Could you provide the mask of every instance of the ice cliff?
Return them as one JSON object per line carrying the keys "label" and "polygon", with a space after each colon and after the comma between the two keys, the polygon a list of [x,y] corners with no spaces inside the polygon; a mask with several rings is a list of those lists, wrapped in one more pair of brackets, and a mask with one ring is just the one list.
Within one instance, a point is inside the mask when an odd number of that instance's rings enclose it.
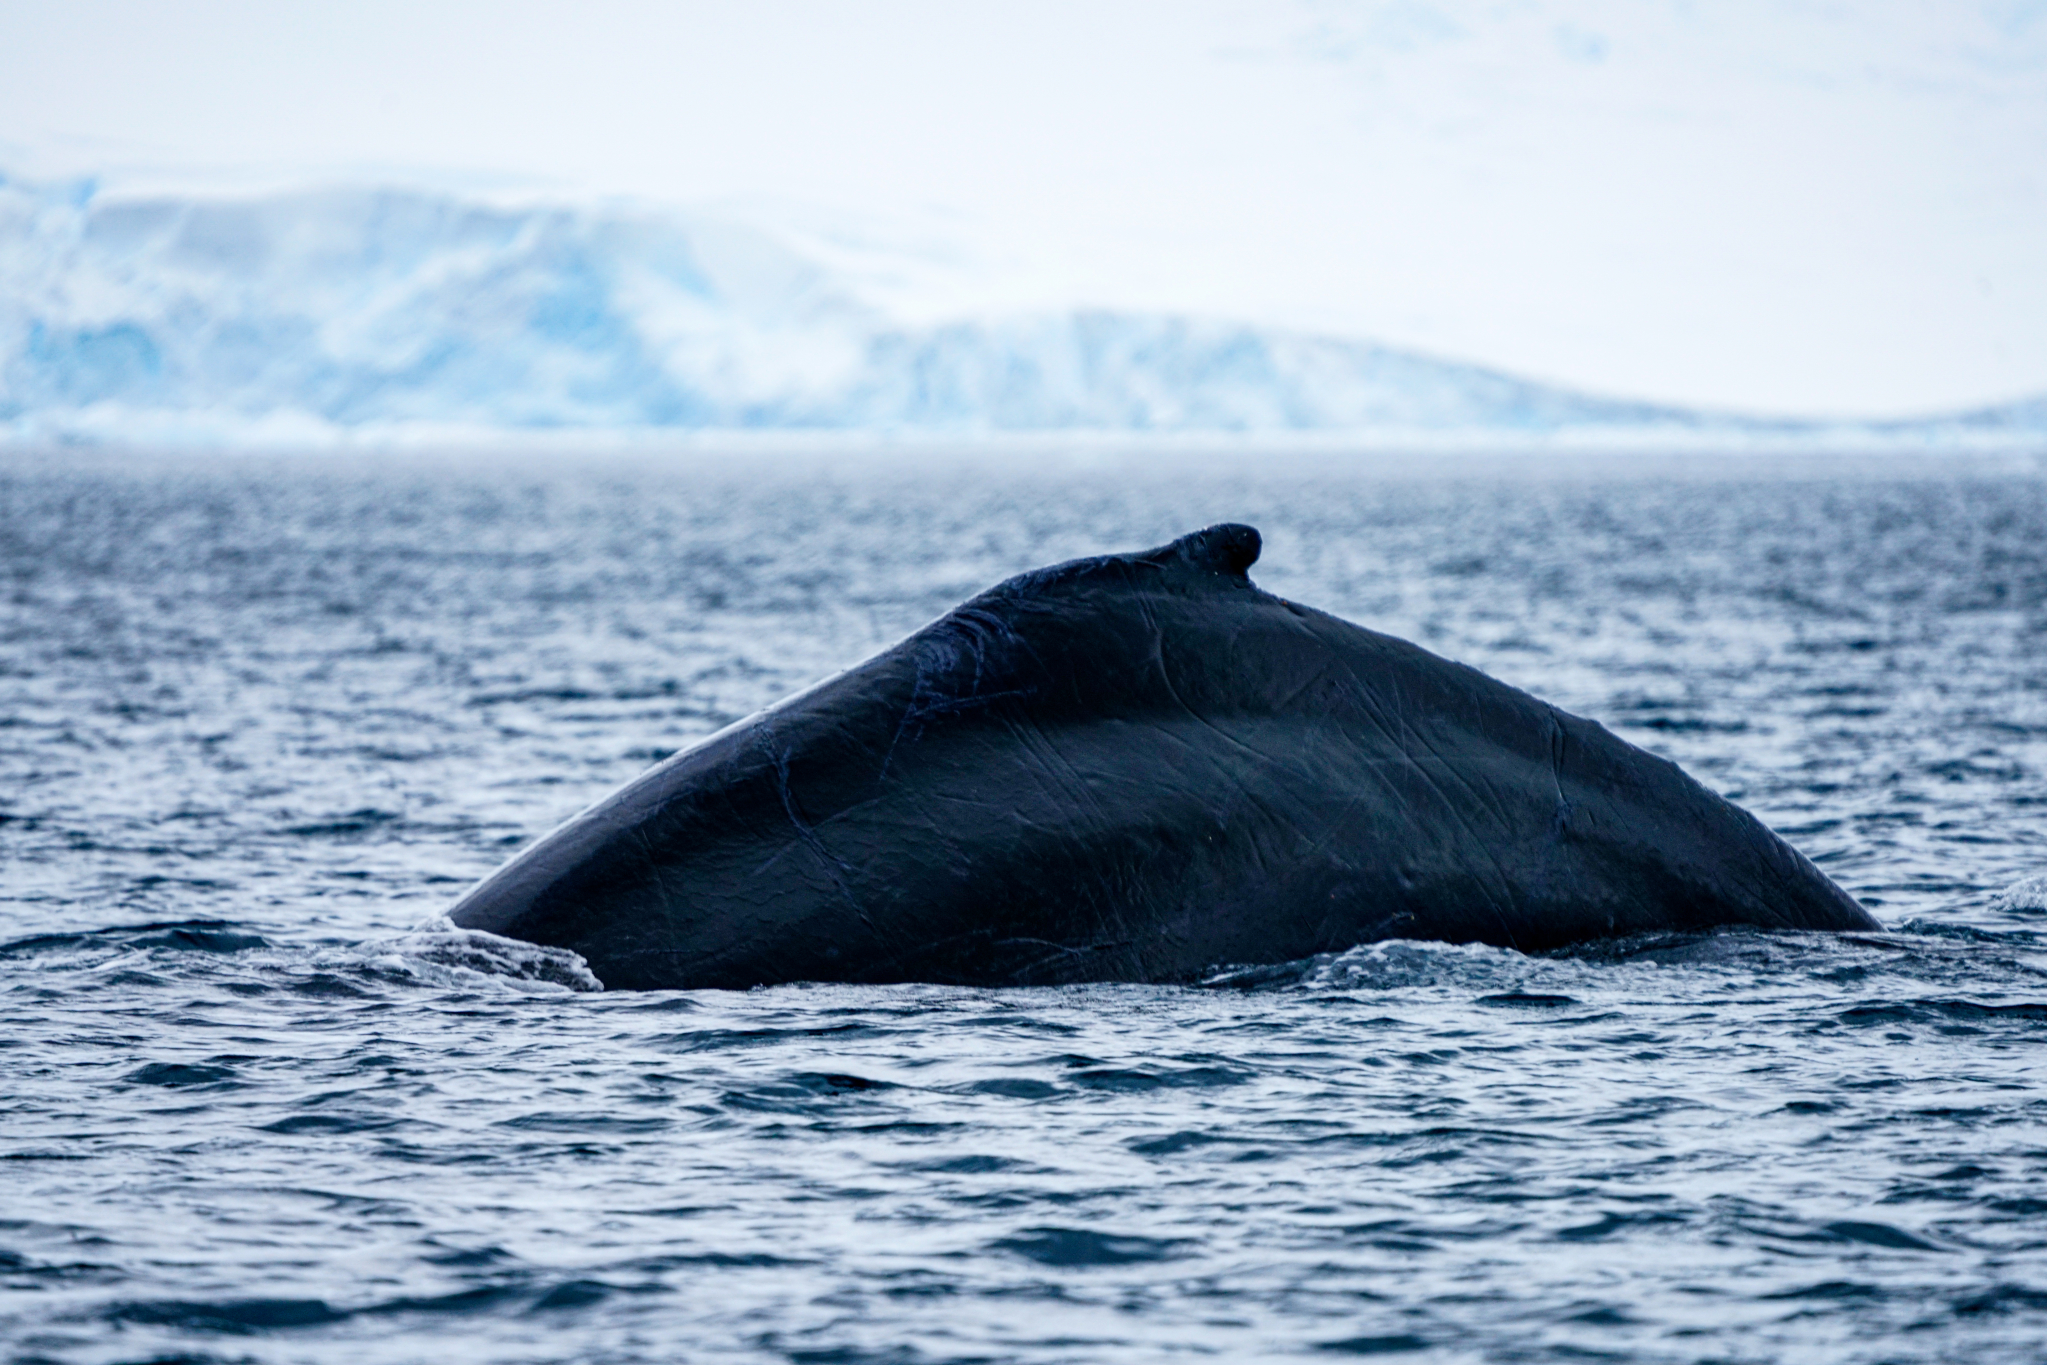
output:
{"label": "ice cliff", "polygon": [[[1223,432],[1492,433],[1540,438],[1554,433],[1799,430],[1574,394],[1491,371],[1360,342],[1215,320],[1094,309],[907,323],[782,233],[733,219],[611,208],[503,205],[418,191],[340,190],[234,197],[108,195],[88,183],[50,186],[0,180],[0,434],[16,439],[329,439],[351,432],[449,429],[798,430],[885,432]],[[2037,403],[1958,420],[1989,430],[2047,428],[2047,410]]]}

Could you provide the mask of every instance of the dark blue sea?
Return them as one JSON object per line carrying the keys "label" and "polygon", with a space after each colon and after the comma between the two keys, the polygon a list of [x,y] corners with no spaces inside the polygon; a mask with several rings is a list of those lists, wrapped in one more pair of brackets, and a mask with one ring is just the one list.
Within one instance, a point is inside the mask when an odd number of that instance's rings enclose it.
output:
{"label": "dark blue sea", "polygon": [[[1121,1362],[1370,1358],[1423,1362],[2040,1362],[2047,1345],[2047,461],[1982,457],[1367,457],[1043,451],[968,457],[742,453],[227,455],[0,454],[0,1341],[13,1362]],[[1531,958],[1495,948],[1395,942],[1189,988],[785,987],[748,992],[604,993],[573,956],[460,933],[438,918],[461,890],[530,839],[671,751],[887,644],[1002,576],[1067,557],[1144,547],[1225,518],[1262,528],[1261,585],[1485,669],[1679,762],[1801,847],[1884,922],[1882,934],[1665,937]]]}

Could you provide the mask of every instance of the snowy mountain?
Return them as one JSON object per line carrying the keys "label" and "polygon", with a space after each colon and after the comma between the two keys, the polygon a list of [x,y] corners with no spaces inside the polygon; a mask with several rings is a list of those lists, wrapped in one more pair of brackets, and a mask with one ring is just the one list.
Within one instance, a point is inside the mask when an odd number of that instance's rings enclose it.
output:
{"label": "snowy mountain", "polygon": [[[1532,439],[1577,435],[1839,435],[1842,429],[1753,421],[1583,396],[1494,372],[1359,342],[1213,320],[1096,310],[913,323],[894,314],[794,237],[735,219],[612,209],[501,205],[412,191],[337,190],[236,198],[110,196],[89,183],[51,187],[0,181],[0,438],[265,441],[461,430],[992,432],[1342,432],[1385,437],[1453,433]],[[2047,401],[1949,420],[1943,431],[2047,433]]]}

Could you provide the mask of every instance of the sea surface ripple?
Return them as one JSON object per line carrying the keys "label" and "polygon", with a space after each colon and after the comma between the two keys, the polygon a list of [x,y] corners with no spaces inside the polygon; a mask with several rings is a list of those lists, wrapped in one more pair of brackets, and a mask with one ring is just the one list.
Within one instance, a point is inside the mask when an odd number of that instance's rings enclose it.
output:
{"label": "sea surface ripple", "polygon": [[[1370,1356],[1406,1361],[2040,1361],[2047,1317],[2047,477],[2027,461],[1542,460],[1069,456],[1009,460],[768,455],[123,457],[64,452],[0,458],[0,1339],[12,1361],[1117,1362]],[[1473,664],[1671,757],[1788,836],[1884,921],[1882,934],[1671,936],[1535,958],[1493,949],[1396,942],[1184,988],[785,987],[747,992],[604,993],[574,956],[453,930],[439,912],[515,848],[668,752],[884,645],[1006,574],[1070,556],[1142,547],[1223,518],[1262,527],[1261,585]]]}

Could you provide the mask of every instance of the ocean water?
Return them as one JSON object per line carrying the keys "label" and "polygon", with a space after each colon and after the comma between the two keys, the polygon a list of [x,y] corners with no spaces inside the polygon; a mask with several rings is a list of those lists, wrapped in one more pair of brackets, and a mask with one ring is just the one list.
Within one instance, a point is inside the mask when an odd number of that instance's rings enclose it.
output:
{"label": "ocean water", "polygon": [[[738,455],[225,457],[13,453],[0,459],[0,1333],[11,1361],[470,1361],[1059,1362],[1376,1357],[1405,1361],[2041,1361],[2047,1338],[2047,475],[2032,461],[1382,458],[1060,454],[973,459]],[[1726,933],[1528,957],[1488,948],[1392,943],[1191,988],[788,987],[743,993],[603,993],[571,957],[452,932],[435,916],[516,847],[666,753],[886,644],[999,577],[1064,557],[1142,547],[1223,518],[1263,529],[1262,585],[1481,667],[1673,758],[1781,831],[1877,913],[1885,932],[1847,938]]]}

